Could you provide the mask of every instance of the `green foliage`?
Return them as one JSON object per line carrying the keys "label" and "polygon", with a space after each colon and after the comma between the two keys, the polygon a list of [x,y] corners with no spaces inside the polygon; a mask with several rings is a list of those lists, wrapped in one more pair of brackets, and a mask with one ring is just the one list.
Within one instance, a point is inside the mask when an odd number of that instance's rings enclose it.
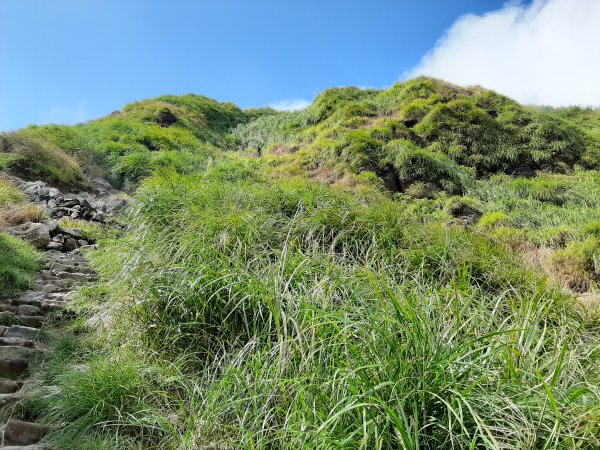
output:
{"label": "green foliage", "polygon": [[9,166],[19,173],[31,178],[39,178],[54,182],[69,184],[76,184],[82,182],[82,172],[78,162],[50,141],[37,136],[34,129],[24,129],[7,135],[3,147],[3,151],[14,156]]}
{"label": "green foliage", "polygon": [[31,282],[31,275],[41,268],[41,257],[37,251],[30,245],[1,231],[0,233],[0,298],[4,298],[20,290],[27,288]]}
{"label": "green foliage", "polygon": [[[79,184],[84,173],[90,176],[105,175],[118,186],[132,188],[155,169],[166,165],[183,172],[195,169],[210,153],[214,153],[217,145],[228,145],[226,134],[231,129],[255,116],[251,114],[247,117],[243,111],[229,103],[220,103],[208,98],[191,94],[184,96],[164,96],[127,105],[120,111],[98,120],[70,127],[57,125],[33,126],[7,136],[4,146],[15,157],[10,164],[12,168],[28,175],[48,181],[69,184]],[[160,123],[160,115],[167,112],[174,115],[177,120],[173,124]]]}
{"label": "green foliage", "polygon": [[[135,103],[105,118],[73,127],[32,127],[20,132],[45,149],[79,160],[86,175],[99,169],[118,185],[137,190],[124,228],[107,234],[92,228],[102,243],[91,256],[102,281],[83,292],[78,321],[80,328],[90,310],[108,309],[111,322],[94,350],[49,366],[47,380],[60,389],[39,401],[36,413],[50,423],[67,423],[49,438],[60,449],[84,441],[89,448],[280,448],[477,449],[526,448],[594,450],[600,446],[598,322],[574,309],[570,298],[549,282],[583,292],[597,287],[600,252],[600,173],[596,171],[600,149],[596,110],[544,110],[529,108],[481,87],[463,88],[423,76],[382,91],[342,87],[324,91],[306,111],[277,112],[267,108],[246,111],[196,95],[166,96]],[[544,260],[527,267],[522,260],[531,253]],[[12,252],[22,243],[7,237]]]}
{"label": "green foliage", "polygon": [[0,177],[0,208],[5,207],[24,202],[26,199],[25,195],[15,186],[8,180]]}
{"label": "green foliage", "polygon": [[[590,356],[599,334],[566,306],[565,298],[520,264],[512,253],[475,231],[442,223],[435,206],[439,201],[379,198],[369,201],[302,179],[271,181],[255,176],[256,162],[242,160],[218,163],[205,172],[184,176],[170,171],[143,181],[129,228],[117,239],[105,240],[93,260],[103,280],[101,289],[117,320],[107,341],[110,352],[81,371],[70,369],[58,381],[63,390],[51,408],[52,421],[70,421],[61,434],[83,436],[92,431],[99,440],[113,439],[115,448],[130,448],[120,440],[129,439],[152,448],[201,448],[214,445],[226,448],[520,448],[595,448],[598,444],[598,367]],[[456,206],[483,207],[476,199],[456,197],[441,201],[449,211]],[[177,361],[165,370],[164,361]]]}
{"label": "green foliage", "polygon": [[[355,88],[336,88],[323,92],[305,112],[266,116],[233,131],[241,148],[292,148],[299,151],[292,156],[286,155],[284,163],[289,171],[317,176],[325,170],[331,171],[337,178],[367,170],[376,172],[390,189],[389,154],[380,150],[394,141],[403,141],[403,145],[429,150],[427,161],[440,161],[447,169],[453,161],[452,172],[472,173],[479,177],[500,172],[533,175],[536,170],[565,171],[580,165],[590,168],[599,167],[600,140],[595,119],[581,119],[593,116],[597,112],[587,111],[576,114],[561,114],[524,107],[505,97],[481,88],[462,88],[437,80],[422,77],[395,85],[387,91],[363,90]],[[446,184],[449,192],[458,192],[463,188],[455,177],[446,178],[448,169],[427,178],[440,186]]]}
{"label": "green foliage", "polygon": [[468,181],[470,174],[468,170],[460,166],[443,154],[420,148],[408,141],[392,141],[385,146],[396,172],[402,181],[407,182],[411,182],[415,180],[436,182],[447,191],[451,193],[461,192]]}
{"label": "green foliage", "polygon": [[565,249],[557,251],[553,256],[553,261],[562,276],[566,278],[566,284],[572,289],[582,292],[588,291],[590,281],[596,281],[600,279],[600,241],[596,236],[592,236],[583,241],[573,241],[568,244]]}

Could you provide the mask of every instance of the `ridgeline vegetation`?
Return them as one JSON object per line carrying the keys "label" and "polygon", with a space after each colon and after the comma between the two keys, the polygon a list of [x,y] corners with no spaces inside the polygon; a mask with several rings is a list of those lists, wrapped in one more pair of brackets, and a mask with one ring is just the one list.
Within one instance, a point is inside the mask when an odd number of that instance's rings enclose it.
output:
{"label": "ridgeline vegetation", "polygon": [[[325,91],[305,110],[285,113],[267,108],[246,110],[197,95],[165,96],[130,104],[104,118],[73,126],[33,126],[0,135],[0,168],[24,178],[80,190],[100,176],[133,196],[128,210],[118,219],[123,226],[93,231],[101,246],[88,254],[100,280],[81,290],[69,313],[54,318],[59,330],[45,337],[53,355],[40,363],[34,375],[42,388],[18,404],[22,416],[65,425],[47,437],[57,448],[256,449],[600,449],[600,110],[525,106],[482,87],[462,88],[431,78],[416,78],[383,90],[336,88]],[[3,285],[23,289],[41,261],[30,246],[0,232],[0,275]],[[0,178],[0,207],[15,214],[27,208],[19,191]],[[3,286],[0,297],[13,293]]]}

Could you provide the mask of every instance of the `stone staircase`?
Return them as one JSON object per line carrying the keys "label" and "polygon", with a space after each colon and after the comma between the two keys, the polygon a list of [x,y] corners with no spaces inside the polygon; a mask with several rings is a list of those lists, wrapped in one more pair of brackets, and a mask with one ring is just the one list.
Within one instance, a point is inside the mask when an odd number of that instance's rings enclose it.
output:
{"label": "stone staircase", "polygon": [[[48,320],[48,314],[65,308],[75,288],[83,283],[94,281],[95,277],[89,268],[88,263],[82,252],[83,247],[69,252],[46,250],[45,255],[47,260],[45,269],[38,274],[30,289],[12,299],[0,301],[0,323],[6,324],[0,327],[0,408],[4,408],[22,398],[23,386],[27,379],[30,359],[37,352],[42,352],[38,340],[40,329]],[[22,449],[39,450],[45,447],[36,444],[51,430],[50,426],[10,418],[2,423],[0,430],[0,449]]]}

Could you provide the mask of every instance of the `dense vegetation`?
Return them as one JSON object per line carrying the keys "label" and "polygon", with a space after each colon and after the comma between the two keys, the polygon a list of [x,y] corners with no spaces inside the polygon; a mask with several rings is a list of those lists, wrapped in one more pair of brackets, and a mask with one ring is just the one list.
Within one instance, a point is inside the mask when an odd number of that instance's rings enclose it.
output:
{"label": "dense vegetation", "polygon": [[57,356],[43,364],[37,377],[55,387],[23,402],[23,413],[66,425],[50,437],[61,448],[195,448],[502,449],[597,449],[600,445],[600,310],[581,302],[578,295],[596,296],[600,274],[600,118],[596,109],[531,109],[483,88],[463,88],[421,77],[384,91],[338,88],[325,91],[304,111],[245,110],[198,96],[167,96],[133,104],[103,119],[81,125],[32,127],[3,136],[4,165],[19,174],[77,186],[100,174],[135,193],[123,227],[101,238],[101,248],[90,255],[102,281],[82,291],[71,317],[63,318],[76,338],[49,338]]}

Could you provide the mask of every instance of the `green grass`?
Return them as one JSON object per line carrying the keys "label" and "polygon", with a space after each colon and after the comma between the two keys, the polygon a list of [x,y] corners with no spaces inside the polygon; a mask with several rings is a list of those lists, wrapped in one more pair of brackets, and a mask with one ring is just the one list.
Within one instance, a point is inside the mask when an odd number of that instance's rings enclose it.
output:
{"label": "green grass", "polygon": [[0,177],[0,208],[4,208],[10,206],[20,203],[23,203],[26,199],[25,195],[15,186],[8,180],[4,178]]}
{"label": "green grass", "polygon": [[[50,423],[65,423],[47,439],[58,448],[255,449],[597,449],[600,445],[600,378],[598,317],[578,305],[577,294],[596,292],[600,278],[600,140],[597,110],[530,108],[481,87],[463,88],[430,78],[417,78],[381,91],[339,87],[325,91],[303,111],[245,110],[199,96],[165,96],[132,104],[104,118],[71,127],[52,125],[28,128],[3,137],[3,165],[57,182],[77,184],[98,173],[134,193],[125,228],[86,230],[102,244],[90,255],[102,281],[85,289],[72,311],[55,320],[71,320],[72,338],[47,345],[58,350],[34,375],[40,383],[59,387],[54,393],[44,391],[23,404],[25,415]],[[23,262],[36,259],[26,245],[0,234]],[[89,330],[87,319],[102,310],[108,327]],[[61,158],[76,162],[78,170],[65,179],[68,167]],[[1,194],[12,203],[11,191]]]}
{"label": "green grass", "polygon": [[0,298],[5,298],[18,291],[29,287],[32,279],[32,275],[41,268],[42,257],[31,245],[23,241],[13,237],[3,232],[0,232]]}
{"label": "green grass", "polygon": [[[263,154],[275,154],[284,171],[334,181],[344,177],[355,177],[368,170],[383,179],[388,190],[405,192],[412,182],[432,182],[450,193],[464,191],[464,184],[475,177],[483,177],[496,173],[534,175],[536,170],[567,171],[578,165],[594,169],[600,166],[600,136],[597,132],[597,112],[592,110],[558,110],[547,111],[526,107],[484,88],[463,88],[433,79],[423,77],[393,85],[391,89],[381,91],[352,88],[337,88],[324,91],[306,111],[292,113],[266,114],[255,121],[239,125],[234,131],[241,149],[257,149]],[[400,183],[388,183],[395,175]],[[411,164],[410,161],[421,161],[423,165]],[[433,167],[434,171],[424,171],[424,167]]]}
{"label": "green grass", "polygon": [[434,206],[436,201],[401,201],[364,199],[301,179],[274,182],[250,176],[250,172],[223,170],[218,166],[207,172],[185,177],[172,172],[143,181],[129,229],[116,239],[106,240],[93,258],[103,280],[99,287],[115,321],[104,336],[104,352],[90,359],[85,369],[62,370],[55,380],[64,389],[41,414],[49,421],[70,423],[53,438],[58,442],[85,442],[88,435],[119,448],[136,448],[131,439],[147,448],[324,448],[489,449],[512,448],[597,448],[600,422],[597,352],[598,327],[573,311],[568,297],[549,287],[540,275],[522,266],[513,252],[476,231],[443,224],[445,213]]}

